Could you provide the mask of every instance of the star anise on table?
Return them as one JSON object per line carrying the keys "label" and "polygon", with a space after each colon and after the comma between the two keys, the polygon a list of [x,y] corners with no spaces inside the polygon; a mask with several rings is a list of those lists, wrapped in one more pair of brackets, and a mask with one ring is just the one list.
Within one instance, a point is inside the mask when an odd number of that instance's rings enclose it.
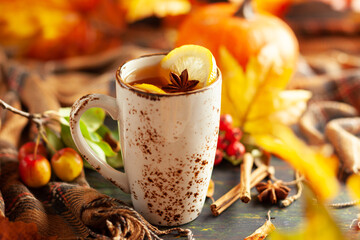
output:
{"label": "star anise on table", "polygon": [[275,181],[273,184],[270,180],[267,182],[262,182],[258,183],[255,187],[259,193],[258,198],[260,202],[269,202],[273,204],[276,204],[278,200],[282,200],[286,198],[291,189],[288,187],[282,184],[282,181]]}
{"label": "star anise on table", "polygon": [[184,92],[189,91],[194,89],[195,87],[199,82],[198,80],[191,80],[187,79],[189,78],[187,69],[184,69],[180,75],[180,76],[175,73],[171,72],[170,73],[170,79],[171,83],[161,88],[164,90],[164,91],[172,93],[180,92]]}

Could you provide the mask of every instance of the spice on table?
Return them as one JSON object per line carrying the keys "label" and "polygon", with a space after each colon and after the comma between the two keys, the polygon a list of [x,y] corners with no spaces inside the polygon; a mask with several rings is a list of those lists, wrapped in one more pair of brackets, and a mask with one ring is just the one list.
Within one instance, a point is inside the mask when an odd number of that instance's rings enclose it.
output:
{"label": "spice on table", "polygon": [[245,240],[261,240],[266,238],[268,234],[269,234],[277,228],[272,224],[270,216],[270,209],[267,214],[268,218],[264,224],[260,227],[252,234],[244,239]]}
{"label": "spice on table", "polygon": [[274,183],[270,180],[269,180],[265,183],[266,182],[261,182],[255,185],[256,188],[259,193],[258,198],[260,202],[269,202],[273,204],[276,204],[278,200],[282,200],[286,198],[291,189],[288,187],[282,184],[282,181],[275,181]]}
{"label": "spice on table", "polygon": [[[237,200],[240,198],[241,183],[240,183],[234,187],[216,201],[210,206],[213,215],[216,216],[220,215],[220,214],[230,206]],[[273,175],[275,171],[274,167],[262,164],[258,168],[254,170],[251,174],[250,188],[254,187],[256,184],[260,182],[265,178],[270,175]]]}
{"label": "spice on table", "polygon": [[247,203],[251,200],[250,186],[251,176],[251,171],[253,166],[254,160],[254,159],[251,153],[245,153],[244,157],[243,158],[243,163],[241,164],[240,181],[240,198],[242,202]]}
{"label": "spice on table", "polygon": [[293,202],[300,198],[300,197],[302,194],[303,187],[302,182],[302,177],[299,171],[296,171],[296,180],[295,178],[297,189],[297,193],[293,195],[286,198],[280,202],[280,206],[282,207],[286,207],[290,206]]}

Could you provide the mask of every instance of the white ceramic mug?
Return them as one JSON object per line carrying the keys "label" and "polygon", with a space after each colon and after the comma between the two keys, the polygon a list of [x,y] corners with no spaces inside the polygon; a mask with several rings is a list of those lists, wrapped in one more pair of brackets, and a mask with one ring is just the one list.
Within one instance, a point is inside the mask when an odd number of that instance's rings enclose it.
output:
{"label": "white ceramic mug", "polygon": [[[184,93],[170,94],[163,94],[149,93],[133,88],[125,82],[136,69],[157,65],[164,55],[152,55],[138,58],[125,63],[116,73],[116,98],[99,94],[92,94],[82,97],[73,105],[70,117],[70,127],[73,139],[83,157],[102,175],[125,192],[130,193],[134,208],[150,222],[157,225],[174,226],[187,223],[195,219],[200,213],[204,204],[208,187],[211,177],[217,144],[221,97],[221,74],[219,70],[217,80],[211,85],[201,89]],[[124,172],[113,169],[103,160],[98,157],[85,141],[80,131],[79,120],[84,111],[93,107],[99,107],[105,109],[113,119],[118,121],[120,141],[124,165]]]}

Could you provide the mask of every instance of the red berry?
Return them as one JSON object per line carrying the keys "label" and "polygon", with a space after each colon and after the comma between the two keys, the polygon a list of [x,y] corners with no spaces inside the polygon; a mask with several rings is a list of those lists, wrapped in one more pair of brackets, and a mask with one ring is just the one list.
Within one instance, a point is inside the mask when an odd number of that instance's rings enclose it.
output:
{"label": "red berry", "polygon": [[223,152],[221,150],[217,149],[216,152],[214,164],[214,166],[220,164],[223,158]]}
{"label": "red berry", "polygon": [[220,126],[219,124],[220,131],[227,131],[232,128],[233,120],[230,114],[225,114],[220,116]]}
{"label": "red berry", "polygon": [[226,150],[227,154],[236,158],[237,159],[241,158],[244,154],[245,153],[245,149],[244,145],[241,142],[235,141],[231,143]]}
{"label": "red berry", "polygon": [[236,128],[229,129],[226,133],[225,137],[229,142],[240,141],[241,138],[243,133],[242,132],[240,129],[235,127]]}
{"label": "red berry", "polygon": [[218,138],[217,147],[218,149],[225,150],[227,148],[230,143],[225,137],[224,135],[220,134],[219,134]]}

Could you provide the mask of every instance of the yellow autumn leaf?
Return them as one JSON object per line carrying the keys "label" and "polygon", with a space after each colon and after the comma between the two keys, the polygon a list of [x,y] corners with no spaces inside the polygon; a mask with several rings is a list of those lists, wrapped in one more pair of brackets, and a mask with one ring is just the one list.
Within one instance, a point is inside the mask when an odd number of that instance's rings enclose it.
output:
{"label": "yellow autumn leaf", "polygon": [[288,125],[295,123],[306,108],[307,102],[311,96],[310,92],[303,90],[285,90],[286,85],[290,77],[290,72],[280,74],[272,70],[273,65],[269,58],[267,64],[261,56],[251,58],[247,66],[245,72],[241,67],[225,48],[220,48],[220,65],[223,77],[222,104],[222,112],[231,114],[234,119],[234,124],[239,126],[254,139],[257,144],[266,150],[279,156],[291,164],[302,173],[309,181],[320,199],[326,199],[336,195],[338,183],[335,177],[337,158],[328,158],[308,146],[296,136]]}
{"label": "yellow autumn leaf", "polygon": [[128,22],[134,22],[138,20],[144,19],[144,18],[153,16],[160,17],[164,17],[170,15],[174,15],[185,14],[189,12],[191,8],[191,3],[187,0],[130,0],[132,1],[125,0],[121,0],[122,4],[127,11],[126,18]]}
{"label": "yellow autumn leaf", "polygon": [[320,200],[325,200],[334,197],[338,190],[339,186],[336,176],[336,172],[338,160],[335,156],[330,157],[326,157],[318,151],[309,147],[293,133],[290,127],[278,124],[272,124],[273,132],[270,134],[253,134],[253,137],[257,143],[266,150],[275,154],[290,163],[293,167],[301,172],[306,178],[309,181],[310,185]]}
{"label": "yellow autumn leaf", "polygon": [[347,183],[346,183],[350,193],[352,197],[356,200],[360,199],[360,174],[353,174],[348,178]]}
{"label": "yellow autumn leaf", "polygon": [[304,224],[295,231],[291,233],[284,233],[279,230],[277,230],[270,235],[270,240],[307,240],[311,239],[322,240],[343,240],[347,239],[341,231],[335,220],[331,216],[325,206],[320,203],[314,205],[313,198],[306,194],[305,211],[305,220]]}
{"label": "yellow autumn leaf", "polygon": [[280,102],[276,111],[269,116],[270,122],[281,122],[286,125],[296,124],[302,114],[306,109],[307,105],[307,101],[311,98],[311,92],[304,90],[284,90],[279,93],[279,98],[275,100]]}
{"label": "yellow autumn leaf", "polygon": [[222,112],[231,114],[234,119],[234,124],[242,127],[245,132],[252,133],[253,131],[262,133],[269,130],[262,124],[271,121],[279,122],[285,124],[292,123],[298,119],[298,118],[305,109],[307,101],[311,98],[310,92],[303,90],[292,90],[284,91],[292,73],[290,71],[279,74],[275,71],[271,71],[273,65],[264,63],[264,59],[260,56],[250,59],[245,72],[237,62],[225,48],[221,46],[220,51],[220,65],[223,78],[222,101]]}

